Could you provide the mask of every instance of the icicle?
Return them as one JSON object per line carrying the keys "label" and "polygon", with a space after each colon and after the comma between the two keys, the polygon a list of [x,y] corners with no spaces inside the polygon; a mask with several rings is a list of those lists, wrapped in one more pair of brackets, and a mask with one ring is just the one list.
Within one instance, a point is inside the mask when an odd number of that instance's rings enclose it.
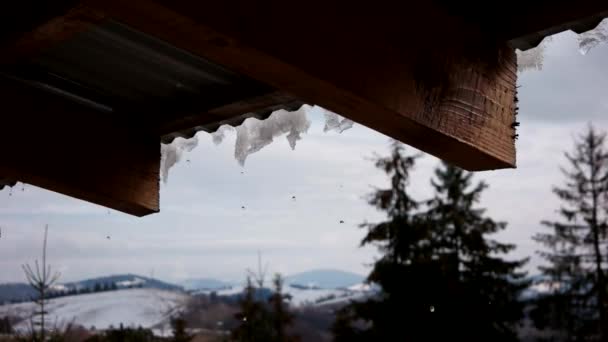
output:
{"label": "icicle", "polygon": [[339,115],[325,109],[324,117],[325,115],[325,121],[324,132],[327,132],[333,130],[341,133],[348,129],[352,128],[355,123],[351,120],[347,119],[340,116]]}
{"label": "icicle", "polygon": [[582,55],[586,55],[590,50],[603,43],[608,42],[608,18],[602,21],[596,28],[589,31],[583,33],[578,36],[579,47],[579,51]]}
{"label": "icicle", "polygon": [[521,51],[517,50],[517,57],[518,71],[521,72],[528,70],[542,70],[544,58],[544,53],[548,43],[552,40],[551,37],[547,37],[536,47],[525,51]]}
{"label": "icicle", "polygon": [[286,137],[291,148],[295,149],[297,140],[301,140],[301,134],[307,132],[311,124],[307,117],[306,112],[309,106],[305,105],[293,112],[289,112],[285,110],[280,110],[273,112],[266,120],[261,120],[254,118],[246,119],[241,125],[236,128],[237,135],[235,147],[235,157],[240,164],[244,165],[246,159],[249,155],[258,151],[272,142],[274,138],[286,133],[288,133]]}
{"label": "icicle", "polygon": [[170,168],[174,166],[178,162],[179,162],[184,151],[189,152],[193,150],[198,144],[198,139],[195,135],[195,137],[189,139],[177,138],[170,144],[161,144],[161,167],[160,171],[164,183],[167,183]]}
{"label": "icicle", "polygon": [[227,125],[223,125],[218,128],[218,130],[212,133],[211,134],[212,139],[213,143],[217,145],[221,144],[224,139],[227,132],[230,132],[236,130],[231,126]]}

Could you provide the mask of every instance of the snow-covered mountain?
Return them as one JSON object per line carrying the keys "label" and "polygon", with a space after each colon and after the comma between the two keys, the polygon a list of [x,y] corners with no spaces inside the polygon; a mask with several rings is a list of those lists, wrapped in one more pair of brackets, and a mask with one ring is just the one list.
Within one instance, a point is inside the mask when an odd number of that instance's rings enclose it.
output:
{"label": "snow-covered mountain", "polygon": [[[79,324],[87,328],[106,329],[110,327],[126,326],[150,328],[158,328],[167,324],[170,316],[187,301],[188,295],[180,292],[146,288],[137,288],[62,297],[51,299],[47,307],[49,320],[60,325],[71,323]],[[27,329],[27,319],[36,308],[34,302],[0,305],[0,316],[20,317],[26,319],[16,327],[22,329]]]}
{"label": "snow-covered mountain", "polygon": [[[375,293],[376,289],[363,284],[357,284],[349,288],[326,289],[317,287],[307,287],[288,285],[283,288],[283,293],[291,296],[290,304],[297,307],[308,305],[318,306],[330,301],[336,302],[341,301],[346,301]],[[242,297],[245,285],[235,285],[231,287],[218,290],[202,290],[194,292],[194,294],[205,294],[210,295],[211,293],[233,302],[237,302]],[[272,294],[272,290],[267,287],[262,289],[256,289],[254,296],[257,300],[266,301]]]}
{"label": "snow-covered mountain", "polygon": [[[132,274],[123,274],[119,275],[115,275],[92,278],[79,281],[55,284],[51,289],[51,296],[53,296],[91,292],[103,290],[112,290],[137,287],[181,291],[182,287],[156,279]],[[0,284],[0,304],[4,304],[28,301],[36,298],[37,294],[30,285],[23,283],[11,283],[9,284]]]}
{"label": "snow-covered mountain", "polygon": [[114,275],[92,278],[74,282],[60,284],[69,289],[94,289],[96,285],[99,286],[115,285],[119,288],[127,288],[136,287],[151,288],[169,290],[182,290],[180,286],[162,281],[157,279],[133,274],[121,274],[117,275]]}
{"label": "snow-covered mountain", "polygon": [[286,278],[286,283],[296,285],[313,288],[332,289],[347,288],[354,285],[359,284],[364,282],[365,278],[364,276],[350,272],[331,269],[317,269],[291,275]]}
{"label": "snow-covered mountain", "polygon": [[8,283],[6,284],[0,284],[0,304],[15,302],[27,301],[36,296],[36,292],[30,285],[23,283]]}
{"label": "snow-covered mountain", "polygon": [[197,278],[195,279],[188,279],[179,283],[184,289],[189,291],[196,290],[217,290],[229,288],[233,284],[212,278]]}

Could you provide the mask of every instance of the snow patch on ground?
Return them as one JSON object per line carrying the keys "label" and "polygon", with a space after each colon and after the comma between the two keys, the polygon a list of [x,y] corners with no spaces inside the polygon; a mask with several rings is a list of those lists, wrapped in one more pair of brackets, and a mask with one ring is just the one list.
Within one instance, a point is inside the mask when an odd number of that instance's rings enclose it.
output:
{"label": "snow patch on ground", "polygon": [[[306,289],[293,287],[287,284],[283,289],[283,293],[291,295],[291,305],[295,306],[295,307],[307,305],[321,305],[330,302],[337,302],[366,296],[375,291],[374,289],[364,284],[360,284],[354,285],[347,289],[330,289],[312,288]],[[233,296],[244,292],[244,285],[239,285],[229,288],[216,291],[205,290],[197,291],[196,293],[210,294],[210,293],[214,292],[219,296]]]}
{"label": "snow patch on ground", "polygon": [[[188,296],[180,293],[154,289],[125,289],[127,290],[111,291],[82,295],[63,297],[51,299],[48,306],[49,322],[57,322],[58,326],[73,322],[88,328],[93,326],[97,329],[106,329],[111,326],[117,327],[121,324],[125,326],[150,328],[165,323],[174,312],[184,305],[187,300]],[[35,303],[28,303],[12,304],[0,306],[0,316],[10,315],[25,318],[25,321],[18,324],[17,329],[28,329],[28,318],[36,308]]]}

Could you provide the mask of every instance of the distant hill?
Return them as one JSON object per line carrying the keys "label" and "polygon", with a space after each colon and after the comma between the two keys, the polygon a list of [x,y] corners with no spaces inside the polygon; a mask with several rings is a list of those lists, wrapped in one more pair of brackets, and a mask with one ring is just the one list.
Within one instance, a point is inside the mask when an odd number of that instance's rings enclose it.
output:
{"label": "distant hill", "polygon": [[186,290],[218,290],[228,288],[232,286],[233,284],[219,280],[211,278],[198,278],[196,279],[189,279],[181,282],[181,286]]}
{"label": "distant hill", "polygon": [[[49,322],[55,322],[59,324],[74,323],[88,328],[93,326],[99,329],[107,329],[112,326],[117,328],[121,324],[127,326],[150,328],[157,328],[163,324],[165,331],[170,330],[168,322],[173,313],[180,309],[189,297],[186,293],[146,288],[136,288],[85,294],[55,298],[46,305]],[[29,320],[27,319],[36,308],[33,302],[16,304],[0,305],[0,317],[9,316],[21,318],[21,322],[16,325],[17,331],[29,331]]]}
{"label": "distant hill", "polygon": [[327,289],[345,288],[364,282],[365,278],[364,276],[350,272],[330,269],[317,269],[288,276],[285,281],[289,284],[300,286]]}
{"label": "distant hill", "polygon": [[23,283],[10,283],[8,284],[0,284],[0,304],[16,302],[28,301],[35,297],[36,297],[36,293],[30,285]]}
{"label": "distant hill", "polygon": [[[121,275],[115,275],[93,278],[80,281],[57,284],[53,286],[52,293],[56,295],[77,294],[76,292],[92,292],[96,287],[106,289],[112,288],[115,289],[138,288],[145,288],[175,291],[183,291],[182,287],[177,285],[161,281],[157,279],[131,274],[125,274]],[[37,293],[27,283],[10,283],[8,284],[0,284],[0,304],[29,301],[37,297]]]}
{"label": "distant hill", "polygon": [[184,290],[181,286],[161,281],[157,279],[142,276],[133,274],[122,274],[86,279],[81,281],[66,283],[62,284],[69,289],[92,289],[97,285],[102,285],[114,284],[119,288],[129,288],[133,287],[150,288],[169,290]]}

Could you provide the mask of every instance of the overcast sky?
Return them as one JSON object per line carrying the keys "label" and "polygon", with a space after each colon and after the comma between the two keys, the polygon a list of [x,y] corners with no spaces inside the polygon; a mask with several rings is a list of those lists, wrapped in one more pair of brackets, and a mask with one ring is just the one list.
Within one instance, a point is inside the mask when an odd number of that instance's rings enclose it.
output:
{"label": "overcast sky", "polygon": [[[360,222],[381,220],[383,215],[367,205],[362,197],[375,186],[385,185],[387,181],[368,159],[373,152],[386,153],[389,138],[359,125],[341,134],[323,132],[323,118],[314,115],[312,127],[292,152],[284,137],[247,159],[243,169],[233,157],[234,135],[230,135],[220,146],[214,145],[207,133],[199,133],[200,145],[172,169],[168,183],[161,188],[161,213],[142,218],[135,218],[91,204],[27,185],[0,191],[0,282],[24,280],[20,265],[39,257],[44,225],[50,224],[48,260],[61,271],[63,281],[128,272],[155,276],[164,280],[177,281],[193,277],[209,277],[235,281],[243,279],[245,269],[255,265],[257,251],[261,251],[272,272],[288,274],[316,268],[334,268],[366,274],[376,252],[370,248],[357,248],[364,232],[357,227]],[[554,38],[547,48],[542,71],[528,71],[520,76],[520,126],[517,144],[518,169],[477,173],[477,180],[485,179],[491,185],[480,202],[494,218],[509,222],[508,228],[497,238],[519,245],[512,257],[533,257],[528,267],[533,273],[539,261],[534,252],[538,247],[530,238],[540,228],[539,220],[553,218],[559,203],[551,192],[551,186],[562,181],[558,166],[563,163],[562,151],[572,146],[572,137],[590,122],[602,129],[608,128],[608,46],[600,46],[585,56],[579,55],[574,34],[566,33]],[[413,195],[420,199],[430,195],[429,179],[438,160],[426,155],[417,165],[412,184]]]}

